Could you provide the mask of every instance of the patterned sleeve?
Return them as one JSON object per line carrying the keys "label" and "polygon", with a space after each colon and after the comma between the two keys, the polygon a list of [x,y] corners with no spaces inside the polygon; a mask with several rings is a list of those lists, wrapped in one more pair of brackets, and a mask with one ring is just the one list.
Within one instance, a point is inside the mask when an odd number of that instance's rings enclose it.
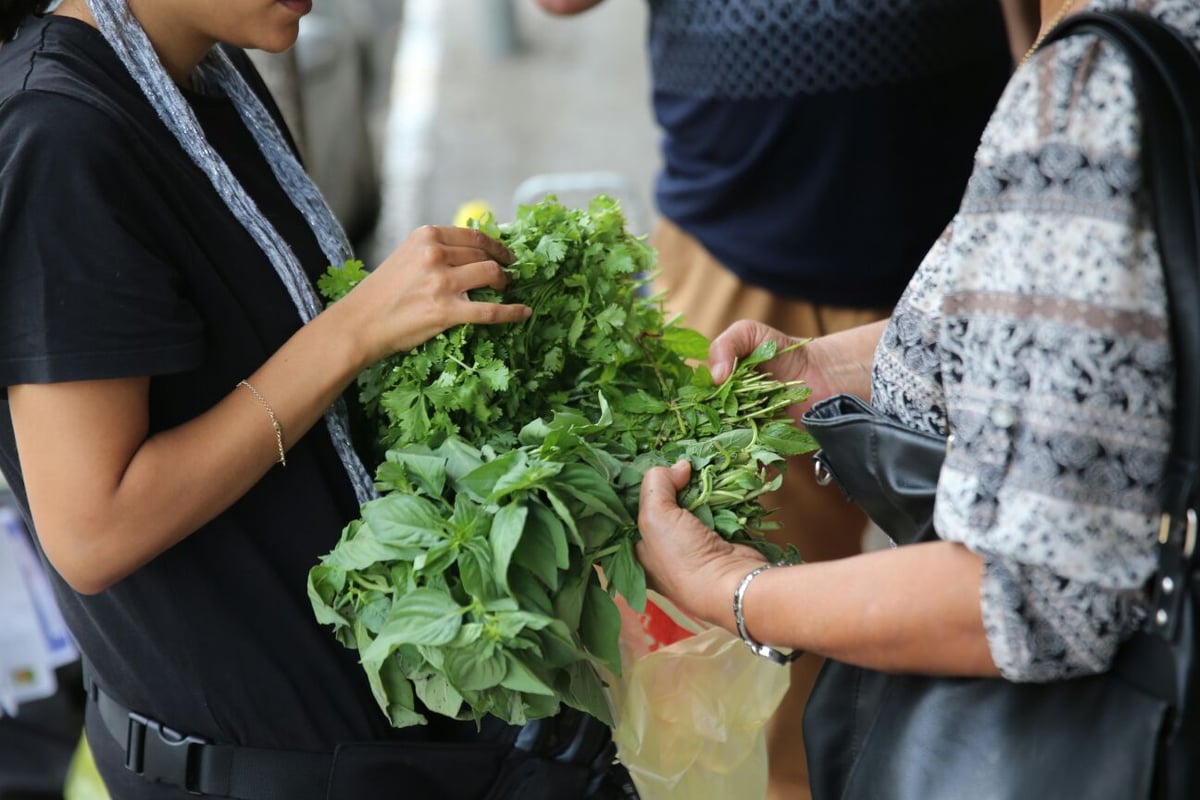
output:
{"label": "patterned sleeve", "polygon": [[1122,55],[1094,39],[1076,37],[1047,49],[1014,76],[985,134],[962,208],[909,287],[877,352],[874,403],[914,425],[951,430],[954,438],[939,480],[934,522],[940,538],[960,542],[983,556],[982,614],[993,658],[1005,677],[1019,681],[1046,681],[1103,671],[1143,617],[1143,586],[1154,570],[1159,494],[1173,412],[1173,373],[1161,266],[1143,195],[1138,160],[1140,125],[1130,70]]}

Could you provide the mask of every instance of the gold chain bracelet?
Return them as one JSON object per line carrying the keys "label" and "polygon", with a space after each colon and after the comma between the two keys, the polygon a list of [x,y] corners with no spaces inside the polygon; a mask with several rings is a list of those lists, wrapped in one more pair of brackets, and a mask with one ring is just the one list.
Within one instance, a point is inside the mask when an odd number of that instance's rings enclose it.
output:
{"label": "gold chain bracelet", "polygon": [[284,448],[282,428],[272,408],[260,392],[246,380],[241,380],[236,387],[244,387],[249,390],[263,408],[267,411],[274,431],[278,453],[278,463],[283,466],[286,466],[285,448]]}

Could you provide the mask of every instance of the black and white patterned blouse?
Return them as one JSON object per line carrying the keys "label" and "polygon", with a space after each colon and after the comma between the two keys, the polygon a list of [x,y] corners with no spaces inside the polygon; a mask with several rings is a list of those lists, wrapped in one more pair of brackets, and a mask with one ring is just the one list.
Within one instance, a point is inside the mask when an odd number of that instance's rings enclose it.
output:
{"label": "black and white patterned blouse", "polygon": [[[982,613],[993,658],[1006,678],[1040,682],[1103,670],[1142,617],[1142,587],[1154,569],[1159,487],[1169,443],[1173,398],[1173,368],[1161,267],[1140,181],[1139,114],[1129,67],[1117,49],[1082,35],[1049,47],[1015,73],[983,136],[962,208],[927,257],[900,302],[876,353],[872,401],[885,412],[922,429],[954,433],[953,445],[940,476],[934,523],[941,538],[962,543],[983,557]],[[1195,0],[1093,0],[1089,9],[1146,9],[1200,43],[1200,3]]]}

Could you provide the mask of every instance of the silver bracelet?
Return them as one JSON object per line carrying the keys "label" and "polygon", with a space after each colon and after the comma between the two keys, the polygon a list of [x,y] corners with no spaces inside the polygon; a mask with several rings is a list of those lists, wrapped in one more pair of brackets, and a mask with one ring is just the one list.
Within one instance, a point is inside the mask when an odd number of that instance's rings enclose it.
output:
{"label": "silver bracelet", "polygon": [[768,569],[779,566],[790,566],[789,562],[778,562],[765,564],[753,570],[743,578],[734,593],[733,602],[733,610],[737,630],[742,640],[751,651],[757,655],[768,659],[776,664],[785,665],[799,657],[803,651],[797,650],[786,653],[758,642],[749,635],[745,623],[743,608],[743,603],[745,592],[755,577]]}

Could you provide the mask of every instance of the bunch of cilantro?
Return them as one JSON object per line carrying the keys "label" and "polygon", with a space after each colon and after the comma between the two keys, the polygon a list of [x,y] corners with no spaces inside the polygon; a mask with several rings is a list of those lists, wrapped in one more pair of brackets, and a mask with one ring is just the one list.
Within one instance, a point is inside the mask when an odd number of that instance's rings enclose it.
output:
{"label": "bunch of cilantro", "polygon": [[[309,574],[309,594],[316,616],[359,655],[376,698],[395,727],[423,723],[419,707],[454,718],[498,717],[514,725],[556,714],[562,702],[612,723],[601,672],[620,673],[619,614],[611,596],[618,592],[639,612],[646,603],[645,577],[634,555],[639,484],[646,469],[687,458],[694,474],[679,501],[729,540],[749,544],[775,559],[791,556],[761,538],[770,524],[759,498],[779,486],[782,459],[816,448],[785,410],[808,395],[806,386],[777,382],[754,369],[776,353],[768,343],[738,365],[720,387],[702,365],[709,345],[704,336],[665,319],[660,302],[643,291],[656,257],[644,241],[629,234],[617,203],[601,195],[585,209],[569,209],[552,199],[520,208],[514,222],[502,225],[487,217],[476,224],[517,254],[503,299],[530,305],[532,318],[511,326],[461,326],[367,369],[358,380],[361,400],[376,431],[379,498],[364,505],[337,545]],[[334,302],[366,276],[359,262],[328,270],[318,288]],[[476,297],[498,299],[500,294],[484,289]]]}

